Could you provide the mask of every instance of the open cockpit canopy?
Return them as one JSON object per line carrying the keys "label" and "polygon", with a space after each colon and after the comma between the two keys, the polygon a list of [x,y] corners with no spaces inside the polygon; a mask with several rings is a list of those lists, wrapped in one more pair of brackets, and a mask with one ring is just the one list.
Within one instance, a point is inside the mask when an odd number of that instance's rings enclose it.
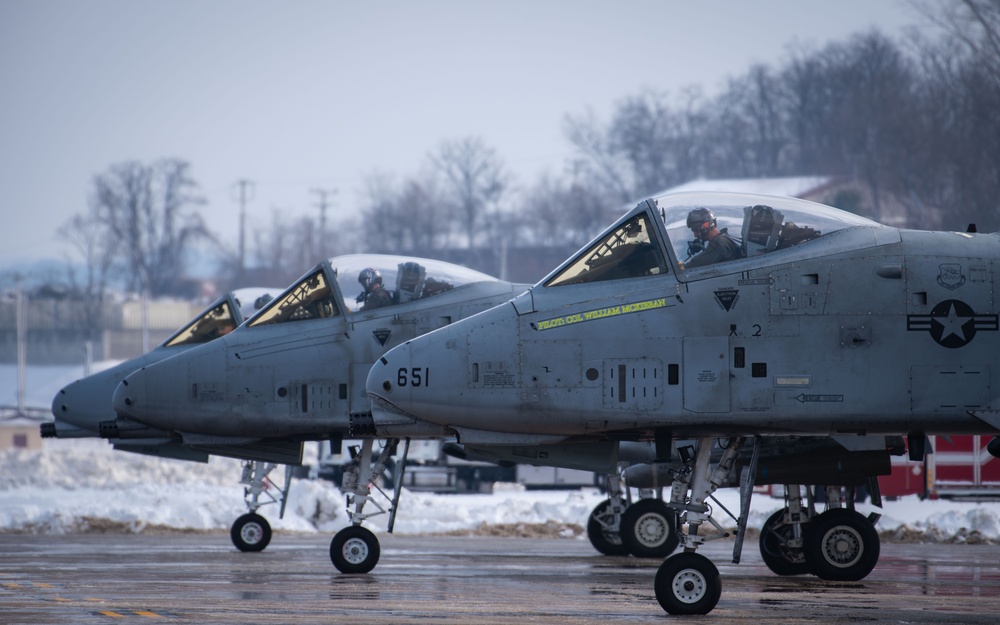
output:
{"label": "open cockpit canopy", "polygon": [[486,274],[446,262],[413,257],[389,255],[357,254],[335,257],[322,263],[279,296],[249,321],[250,327],[283,322],[333,317],[358,312],[360,295],[365,289],[359,281],[359,274],[366,269],[375,269],[381,278],[383,288],[389,291],[394,305],[428,298],[464,285],[497,280]]}
{"label": "open cockpit canopy", "polygon": [[883,227],[878,223],[857,215],[818,203],[795,198],[733,193],[683,193],[659,196],[655,199],[666,233],[676,257],[682,264],[689,256],[689,243],[694,237],[687,225],[687,216],[694,210],[707,207],[714,214],[720,230],[726,228],[730,236],[737,239],[741,247],[742,257],[750,257],[789,248],[847,228],[856,227]]}
{"label": "open cockpit canopy", "polygon": [[542,282],[547,287],[666,274],[673,259],[679,271],[685,271],[685,264],[704,249],[688,226],[688,215],[695,211],[710,210],[719,228],[735,240],[739,252],[724,262],[755,257],[791,248],[849,228],[884,228],[880,224],[841,210],[801,199],[760,195],[716,192],[667,194],[643,202]]}

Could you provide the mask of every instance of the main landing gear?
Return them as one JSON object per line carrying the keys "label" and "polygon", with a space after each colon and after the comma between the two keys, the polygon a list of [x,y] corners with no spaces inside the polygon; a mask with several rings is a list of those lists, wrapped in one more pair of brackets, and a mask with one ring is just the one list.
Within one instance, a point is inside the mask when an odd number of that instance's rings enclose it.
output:
{"label": "main landing gear", "polygon": [[[679,542],[684,550],[667,558],[660,566],[654,580],[655,595],[662,608],[670,614],[706,614],[712,611],[720,599],[722,585],[718,570],[708,559],[697,553],[698,547],[706,541],[730,535],[712,517],[710,500],[737,521],[733,559],[733,563],[739,563],[760,448],[760,440],[745,437],[730,440],[714,470],[710,463],[711,439],[699,439],[693,463],[688,463],[675,474],[668,506],[678,512],[679,527],[686,527],[686,531],[679,531]],[[843,497],[839,486],[826,488],[828,510],[817,515],[811,495],[804,503],[800,485],[785,485],[785,506],[766,521],[761,532],[760,549],[765,564],[778,575],[814,574],[822,579],[838,581],[857,581],[867,576],[875,566],[880,551],[878,534],[873,527],[879,515],[864,516],[853,509],[853,496]],[[713,498],[714,491],[729,480],[741,449],[748,443],[753,445],[749,466],[743,466],[739,482],[741,501],[739,516],[734,516]],[[716,528],[717,533],[703,536],[699,532],[706,522]],[[872,486],[872,503],[881,506],[876,486]],[[848,507],[842,507],[846,498]]]}
{"label": "main landing gear", "polygon": [[[363,439],[360,453],[354,458],[344,474],[342,489],[347,495],[348,515],[352,524],[341,530],[334,536],[330,546],[330,557],[334,566],[343,573],[367,573],[375,567],[380,557],[380,545],[376,536],[361,525],[367,518],[389,512],[388,532],[392,532],[410,440],[405,441],[403,453],[394,472],[395,480],[390,509],[386,510],[370,495],[370,488],[375,487],[385,498],[389,498],[376,484],[374,478],[383,474],[398,444],[398,439],[387,440],[373,465],[372,460],[373,438]],[[375,508],[375,512],[363,512],[367,503]]]}
{"label": "main landing gear", "polygon": [[677,513],[659,498],[645,498],[632,502],[627,499],[627,493],[620,473],[607,476],[608,500],[601,503],[593,510],[588,520],[587,531],[588,538],[597,551],[605,555],[631,555],[644,558],[665,557],[674,551],[678,545],[677,522]]}
{"label": "main landing gear", "polygon": [[[275,493],[274,485],[267,476],[279,465],[251,460],[243,462],[243,470],[240,483],[244,485],[244,497],[248,513],[238,517],[232,526],[230,534],[232,542],[242,552],[258,552],[264,550],[271,540],[272,530],[267,520],[256,512],[261,506],[273,503],[280,503],[280,516],[283,516],[292,475],[292,469],[287,465],[284,486]],[[265,495],[269,501],[260,502],[261,495]]]}

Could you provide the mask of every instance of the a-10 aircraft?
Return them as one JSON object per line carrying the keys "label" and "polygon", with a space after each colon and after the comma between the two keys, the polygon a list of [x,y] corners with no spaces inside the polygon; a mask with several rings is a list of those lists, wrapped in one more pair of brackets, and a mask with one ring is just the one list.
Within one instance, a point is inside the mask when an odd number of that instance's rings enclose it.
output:
{"label": "a-10 aircraft", "polygon": [[[888,227],[833,208],[801,200],[744,194],[667,194],[644,201],[528,291],[501,306],[410,341],[385,353],[372,368],[366,385],[373,402],[369,428],[384,436],[398,432],[454,438],[472,452],[508,446],[508,453],[580,444],[580,457],[626,440],[650,443],[661,461],[635,468],[671,488],[665,505],[674,512],[682,551],[667,558],[655,574],[654,591],[661,606],[671,614],[709,613],[720,599],[722,585],[716,565],[696,551],[703,542],[726,535],[713,515],[712,494],[720,486],[739,485],[741,494],[733,562],[738,562],[754,484],[785,483],[786,506],[765,523],[760,542],[765,563],[778,575],[812,573],[826,580],[860,580],[875,567],[880,552],[875,517],[864,517],[833,487],[825,511],[818,513],[799,485],[856,486],[862,479],[888,472],[889,454],[901,452],[904,436],[912,458],[921,458],[928,434],[995,434],[1000,432],[998,289],[1000,235],[969,232],[925,232]],[[691,245],[692,232],[708,246]]]}
{"label": "a-10 aircraft", "polygon": [[[53,422],[40,424],[42,438],[75,438],[100,437],[99,424],[115,417],[111,402],[114,390],[125,376],[133,371],[224,335],[233,330],[281,290],[256,287],[233,290],[221,297],[149,352],[78,380],[61,389],[54,397],[52,405]],[[115,439],[111,441],[117,449],[139,453],[185,460],[206,461],[211,452],[195,450],[172,439],[155,438],[150,440],[136,439]]]}
{"label": "a-10 aircraft", "polygon": [[[111,402],[114,391],[128,373],[227,335],[280,292],[281,288],[247,287],[232,291],[221,297],[149,352],[78,380],[61,389],[52,400],[53,422],[40,424],[42,438],[107,438],[116,450],[187,461],[207,462],[211,455],[237,458],[244,462],[240,483],[245,485],[245,503],[251,516],[265,503],[279,503],[283,508],[290,484],[291,466],[300,464],[302,459],[302,443],[283,440],[248,443],[210,438],[189,437],[185,439],[156,432],[144,437],[141,433],[129,433],[123,436],[115,430],[103,431],[100,425],[116,418]],[[266,482],[267,475],[279,464],[287,465],[284,486],[277,490]],[[239,536],[246,526],[245,515],[234,523],[232,537],[238,547],[252,547]],[[262,504],[260,495],[265,495],[268,499]]]}
{"label": "a-10 aircraft", "polygon": [[[343,572],[366,572],[376,565],[380,551],[376,536],[360,525],[367,517],[388,512],[369,492],[370,484],[383,473],[396,448],[394,439],[373,458],[374,439],[365,382],[372,363],[390,348],[415,337],[510,300],[529,286],[510,283],[451,263],[410,257],[366,254],[335,257],[316,266],[238,328],[220,339],[131,372],[114,391],[113,404],[117,417],[101,424],[104,436],[121,439],[157,437],[217,444],[267,447],[284,444],[300,449],[302,441],[362,439],[360,452],[341,489],[348,493],[352,525],[337,533],[330,546],[330,559]],[[245,551],[262,550],[272,535],[266,519],[252,511],[234,523],[231,535],[236,546]],[[404,448],[389,518],[390,530],[398,502],[399,482],[405,462]]]}

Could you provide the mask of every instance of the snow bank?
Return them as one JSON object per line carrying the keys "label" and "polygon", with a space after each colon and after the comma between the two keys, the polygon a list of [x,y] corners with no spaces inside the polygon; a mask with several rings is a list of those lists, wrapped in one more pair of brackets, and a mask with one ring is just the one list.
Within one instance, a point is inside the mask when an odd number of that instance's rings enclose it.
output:
{"label": "snow bank", "polygon": [[[149,457],[115,450],[104,441],[93,439],[45,440],[41,453],[14,449],[0,453],[0,531],[51,534],[79,532],[225,531],[244,511],[240,461],[213,457],[208,464]],[[483,533],[582,537],[589,513],[604,497],[596,490],[527,491],[517,485],[499,484],[492,494],[442,495],[404,491],[394,531],[405,534],[434,533]],[[878,526],[885,539],[968,542],[1000,542],[1000,503],[923,501],[914,496],[888,502],[881,511],[861,504],[861,512],[877,511],[883,515]],[[258,511],[268,519],[275,530],[332,534],[348,523],[344,496],[331,483],[320,480],[294,480],[283,520],[276,505],[266,505]],[[779,499],[757,495],[753,500],[748,525],[757,529],[783,502]],[[738,493],[729,488],[716,494],[721,505],[733,512],[739,511]],[[374,531],[384,533],[388,516],[380,514],[366,523]],[[725,526],[736,526],[715,503],[716,518]],[[278,483],[284,479],[280,467],[270,475]]]}

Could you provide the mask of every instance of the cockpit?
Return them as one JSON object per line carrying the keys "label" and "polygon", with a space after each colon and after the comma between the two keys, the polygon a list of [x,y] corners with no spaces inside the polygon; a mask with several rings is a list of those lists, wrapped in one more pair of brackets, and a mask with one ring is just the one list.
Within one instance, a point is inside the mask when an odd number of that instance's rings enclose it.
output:
{"label": "cockpit", "polygon": [[370,309],[364,306],[365,296],[370,287],[358,279],[364,273],[367,281],[377,274],[379,287],[385,290],[386,305],[392,306],[432,297],[467,284],[496,280],[483,273],[441,261],[390,255],[359,254],[336,257],[320,265],[273,301],[247,322],[250,327],[271,324],[355,314]]}
{"label": "cockpit", "polygon": [[329,261],[335,273],[338,286],[343,296],[343,306],[349,312],[359,312],[359,297],[365,289],[358,281],[360,273],[366,269],[375,269],[380,273],[383,287],[390,293],[391,305],[402,304],[435,296],[467,284],[497,280],[487,274],[442,261],[393,255],[356,254],[338,257]]}
{"label": "cockpit", "polygon": [[847,228],[859,226],[880,227],[878,223],[844,211],[809,201],[793,198],[721,193],[687,193],[659,196],[656,201],[669,240],[681,268],[697,254],[687,219],[692,210],[707,208],[714,214],[720,230],[728,230],[727,234],[735,239],[741,249],[738,258],[749,258],[793,247]]}
{"label": "cockpit", "polygon": [[271,300],[274,290],[258,288],[245,288],[236,290],[219,299],[188,324],[169,337],[161,346],[168,347],[184,345],[196,345],[208,342],[231,332],[245,320]]}
{"label": "cockpit", "polygon": [[[679,273],[709,264],[691,261],[712,250],[712,244],[695,235],[690,225],[689,215],[710,215],[712,222],[705,230],[713,228],[730,240],[731,251],[716,262],[732,262],[787,250],[853,227],[882,228],[880,224],[853,214],[813,202],[792,198],[730,193],[684,193],[663,195],[641,205],[619,224],[608,231],[543,282],[544,286],[558,286],[665,274],[672,262]],[[659,243],[665,234],[665,244]]]}
{"label": "cockpit", "polygon": [[577,257],[560,272],[545,283],[546,286],[553,286],[584,283],[661,274],[666,272],[666,264],[651,223],[649,214],[644,212],[636,215],[598,240],[588,249]]}

